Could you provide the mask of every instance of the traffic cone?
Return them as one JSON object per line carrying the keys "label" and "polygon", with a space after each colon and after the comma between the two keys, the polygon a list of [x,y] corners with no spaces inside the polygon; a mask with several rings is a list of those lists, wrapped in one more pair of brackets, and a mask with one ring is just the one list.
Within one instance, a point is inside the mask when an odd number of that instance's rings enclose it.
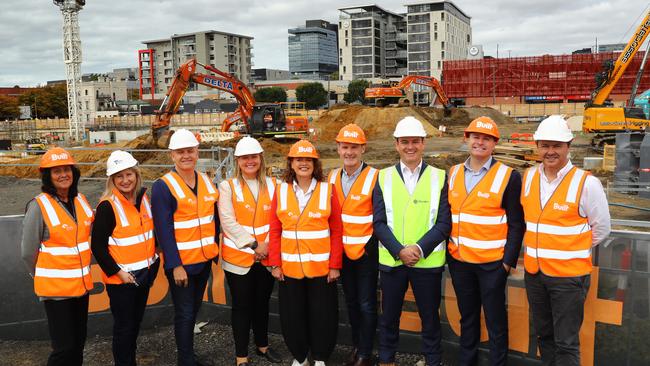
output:
{"label": "traffic cone", "polygon": [[[624,301],[626,293],[627,287],[627,274],[619,274],[617,289],[615,298],[619,301]],[[627,246],[621,254],[621,260],[620,264],[621,270],[629,270],[631,263],[631,251]]]}

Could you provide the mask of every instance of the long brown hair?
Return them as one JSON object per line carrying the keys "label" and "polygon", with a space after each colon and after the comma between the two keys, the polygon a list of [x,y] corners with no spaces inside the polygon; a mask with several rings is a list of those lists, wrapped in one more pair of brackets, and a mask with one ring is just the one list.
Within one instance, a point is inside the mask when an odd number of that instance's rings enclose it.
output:
{"label": "long brown hair", "polygon": [[[114,182],[114,174],[107,178],[105,190],[101,196],[100,201],[107,199],[113,194],[113,189],[116,188]],[[142,179],[141,174],[139,169],[136,164],[136,166],[127,169],[133,170],[136,176],[136,183],[134,191],[134,196],[137,196],[141,189],[142,185]]]}
{"label": "long brown hair", "polygon": [[[291,162],[295,158],[287,157],[287,161],[286,168],[284,174],[282,178],[284,182],[291,184],[296,179],[296,175],[291,166]],[[312,177],[316,179],[319,182],[323,181],[324,176],[322,169],[322,164],[320,160],[312,158],[313,164],[314,164],[314,168],[312,173]]]}
{"label": "long brown hair", "polygon": [[[260,153],[260,167],[257,173],[256,178],[258,184],[259,190],[266,189],[266,178],[265,180],[266,172],[266,168],[264,156]],[[236,178],[241,182],[245,181],[242,172],[237,161],[236,160],[234,170],[234,178]],[[238,160],[238,157],[234,158]]]}

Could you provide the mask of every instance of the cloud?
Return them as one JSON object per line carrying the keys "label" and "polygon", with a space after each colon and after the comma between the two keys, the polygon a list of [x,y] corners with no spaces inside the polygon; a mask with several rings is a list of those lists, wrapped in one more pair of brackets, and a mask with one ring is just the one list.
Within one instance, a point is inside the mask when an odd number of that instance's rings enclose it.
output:
{"label": "cloud", "polygon": [[[137,50],[143,48],[142,40],[166,38],[171,35],[206,30],[225,31],[254,37],[253,43],[254,67],[288,69],[287,30],[304,24],[306,19],[322,19],[334,22],[338,20],[338,8],[367,3],[372,1],[328,0],[235,0],[89,0],[79,16],[83,60],[82,73],[106,73],[117,67],[137,67]],[[566,54],[576,49],[593,46],[597,37],[599,43],[626,42],[646,6],[646,1],[542,0],[524,2],[519,0],[453,0],[472,19],[473,43],[484,45],[485,53],[494,55],[498,43],[501,57],[509,50],[512,56],[529,56],[545,54]],[[30,86],[65,77],[62,52],[62,17],[60,12],[50,1],[34,0],[3,0],[3,10],[0,17],[0,86],[12,85]],[[400,13],[406,12],[405,3],[414,3],[422,1],[384,0],[376,3],[384,9]]]}

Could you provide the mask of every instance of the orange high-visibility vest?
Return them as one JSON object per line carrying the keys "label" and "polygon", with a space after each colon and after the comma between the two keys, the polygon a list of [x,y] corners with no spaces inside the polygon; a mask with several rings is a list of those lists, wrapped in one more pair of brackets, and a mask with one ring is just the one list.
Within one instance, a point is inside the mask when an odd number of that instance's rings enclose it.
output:
{"label": "orange high-visibility vest", "polygon": [[301,214],[298,201],[292,187],[286,183],[282,183],[276,188],[278,197],[276,214],[282,225],[281,249],[282,269],[285,276],[297,279],[319,277],[327,275],[329,271],[330,243],[330,233],[328,220],[331,213],[331,204],[332,186],[326,182],[318,182],[315,189]]}
{"label": "orange high-visibility vest", "polygon": [[214,222],[215,211],[214,206],[218,199],[218,191],[205,173],[197,172],[197,195],[188,187],[176,172],[169,172],[162,177],[177,202],[177,208],[173,215],[175,237],[180,258],[183,265],[195,264],[208,261],[216,257],[219,253],[218,243],[214,242],[216,232]]}
{"label": "orange high-visibility vest", "polygon": [[53,198],[45,192],[35,197],[50,235],[48,240],[41,242],[39,253],[35,268],[34,283],[35,292],[38,296],[47,297],[78,297],[84,295],[94,287],[90,273],[91,253],[89,244],[93,213],[85,197],[80,193],[74,199],[74,205],[76,220]]}
{"label": "orange high-visibility vest", "polygon": [[503,196],[512,172],[511,168],[497,161],[469,193],[465,185],[465,171],[464,164],[455,165],[450,171],[448,198],[452,215],[452,229],[448,246],[449,253],[457,260],[472,263],[489,263],[503,259],[508,229],[505,209],[501,208]]}
{"label": "orange high-visibility vest", "polygon": [[328,181],[335,186],[338,199],[342,204],[343,242],[344,246],[344,250],[348,258],[354,260],[360,258],[363,254],[365,249],[365,245],[371,237],[373,233],[373,221],[372,192],[377,180],[378,173],[377,169],[367,166],[362,171],[351,187],[347,197],[344,196],[341,180],[341,169],[332,170],[329,175]]}
{"label": "orange high-visibility vest", "polygon": [[524,209],[526,224],[526,231],[524,237],[525,254],[524,259],[525,271],[534,274],[541,270],[546,275],[556,277],[570,277],[590,274],[592,267],[591,251],[592,245],[592,233],[587,217],[582,217],[579,212],[580,199],[586,178],[590,174],[583,170],[573,167],[562,180],[545,205],[541,206],[540,174],[538,166],[528,169],[525,175],[521,198],[521,202]]}
{"label": "orange high-visibility vest", "polygon": [[[150,205],[147,196],[143,195],[139,211],[132,203],[125,199],[123,195],[117,190],[113,188],[113,195],[103,200],[111,204],[117,224],[108,240],[108,252],[122,270],[126,272],[131,272],[148,268],[159,258],[155,252],[155,244],[153,228],[153,220]],[[123,284],[122,280],[115,274],[109,277],[102,271],[102,276],[104,284]]]}
{"label": "orange high-visibility vest", "polygon": [[[232,194],[232,202],[237,223],[243,227],[247,232],[253,236],[259,244],[267,240],[269,231],[269,225],[271,210],[271,201],[274,195],[275,187],[276,183],[274,178],[265,177],[266,189],[260,189],[256,200],[246,183],[236,178],[228,180]],[[224,232],[222,249],[222,259],[227,262],[236,266],[243,267],[251,267],[255,262],[253,249],[247,247],[239,248],[236,245]],[[261,261],[264,266],[268,266],[268,258]]]}

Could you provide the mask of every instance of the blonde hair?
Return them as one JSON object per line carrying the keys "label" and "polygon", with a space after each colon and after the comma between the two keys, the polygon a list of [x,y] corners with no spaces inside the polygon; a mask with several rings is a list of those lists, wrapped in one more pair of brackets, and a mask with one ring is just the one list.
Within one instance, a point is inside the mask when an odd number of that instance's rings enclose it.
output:
{"label": "blonde hair", "polygon": [[[266,168],[264,156],[260,152],[259,157],[260,155],[260,167],[257,173],[256,179],[258,183],[259,190],[266,189],[266,182],[265,178],[266,174]],[[243,174],[239,166],[238,161],[235,165],[234,176],[232,177],[242,181],[244,180]],[[237,160],[240,157],[236,157]]]}
{"label": "blonde hair", "polygon": [[[117,172],[107,178],[106,182],[106,186],[104,191],[100,199],[100,201],[110,198],[113,194],[113,189],[117,189],[114,183],[114,179],[115,175],[120,172]],[[122,170],[123,171],[127,170],[131,170],[135,173],[136,177],[136,183],[134,191],[135,197],[140,192],[142,185],[142,179],[141,174],[139,169],[136,164],[136,166]]]}

